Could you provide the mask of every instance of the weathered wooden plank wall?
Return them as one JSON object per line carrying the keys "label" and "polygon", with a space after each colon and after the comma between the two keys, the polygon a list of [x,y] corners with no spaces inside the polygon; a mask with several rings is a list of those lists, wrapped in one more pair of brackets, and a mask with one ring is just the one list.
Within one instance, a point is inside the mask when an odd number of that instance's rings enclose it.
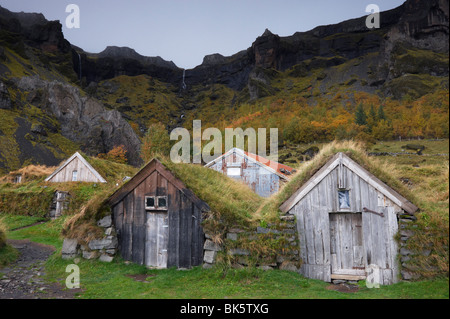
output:
{"label": "weathered wooden plank wall", "polygon": [[238,165],[233,167],[241,168],[241,172],[239,176],[231,176],[229,177],[241,180],[253,190],[254,192],[263,197],[268,197],[277,192],[281,186],[282,180],[280,177],[262,166],[250,161],[240,154],[235,153],[231,153],[221,159],[222,160],[210,166],[210,168],[223,173],[223,174],[227,175],[227,168],[231,165]]}
{"label": "weathered wooden plank wall", "polygon": [[[201,210],[186,196],[160,173],[155,170],[113,207],[113,216],[119,241],[119,249],[123,258],[139,264],[145,264],[160,267],[177,267],[188,268],[202,264],[203,254],[204,235],[201,227],[202,217]],[[145,211],[145,196],[168,196],[168,211]]]}
{"label": "weathered wooden plank wall", "polygon": [[[301,271],[305,276],[326,281],[331,281],[332,265],[346,265],[356,269],[375,264],[381,268],[381,284],[390,284],[397,281],[398,268],[396,257],[398,250],[394,237],[398,230],[396,214],[402,210],[396,205],[343,164],[341,167],[337,166],[294,206],[291,212],[296,215],[301,250],[300,254],[303,261]],[[340,210],[337,192],[339,186],[344,186],[349,190],[350,210]],[[364,207],[376,212],[384,213],[384,217],[368,212],[363,212]],[[347,213],[340,216],[330,216],[336,213]],[[350,215],[353,213],[361,213],[359,217]],[[344,234],[350,234],[343,239]]]}
{"label": "weathered wooden plank wall", "polygon": [[77,171],[77,181],[84,182],[100,182],[98,178],[76,157],[75,158],[49,180],[49,181],[54,182],[72,182],[72,175],[73,171]]}

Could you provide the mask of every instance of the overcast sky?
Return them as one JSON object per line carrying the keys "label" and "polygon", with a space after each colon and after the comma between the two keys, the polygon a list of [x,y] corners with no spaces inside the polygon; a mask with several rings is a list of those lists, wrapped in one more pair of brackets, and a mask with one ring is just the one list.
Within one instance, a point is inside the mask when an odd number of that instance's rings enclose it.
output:
{"label": "overcast sky", "polygon": [[[63,31],[66,39],[88,52],[97,53],[103,51],[106,46],[127,46],[146,56],[160,56],[166,60],[172,61],[179,67],[189,69],[201,64],[205,55],[216,53],[228,56],[250,47],[254,40],[263,33],[266,28],[281,36],[287,36],[299,31],[308,31],[317,26],[337,23],[348,19],[366,16],[366,6],[373,3],[378,5],[381,11],[392,9],[402,4],[404,0],[318,0],[312,1],[292,0],[134,0],[7,0],[0,0],[0,5],[14,12],[41,12],[49,20],[60,20],[63,25]],[[80,9],[80,28],[68,29],[65,25],[66,18],[69,14],[65,10],[68,4],[76,4]]]}

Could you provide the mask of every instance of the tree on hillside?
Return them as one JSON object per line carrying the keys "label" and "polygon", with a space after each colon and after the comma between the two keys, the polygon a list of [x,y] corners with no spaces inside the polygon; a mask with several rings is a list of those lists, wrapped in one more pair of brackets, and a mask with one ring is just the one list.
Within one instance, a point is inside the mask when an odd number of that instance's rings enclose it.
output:
{"label": "tree on hillside", "polygon": [[384,111],[384,107],[381,103],[378,109],[377,116],[378,120],[385,120],[387,119]]}
{"label": "tree on hillside", "polygon": [[123,164],[127,164],[127,159],[126,155],[127,151],[124,146],[125,145],[114,146],[107,154],[102,153],[98,154],[97,158],[104,159]]}
{"label": "tree on hillside", "polygon": [[170,153],[170,138],[168,133],[165,127],[162,123],[156,123],[150,125],[143,139],[143,142],[141,148],[141,153],[140,155],[144,162],[148,162],[157,154],[168,156]]}
{"label": "tree on hillside", "polygon": [[376,124],[378,120],[377,118],[377,114],[373,105],[372,103],[369,110],[369,112],[366,122],[367,120],[368,131],[371,132],[372,132],[373,128]]}
{"label": "tree on hillside", "polygon": [[367,116],[364,110],[362,103],[360,103],[357,108],[355,115],[355,123],[362,126],[365,125],[367,125]]}

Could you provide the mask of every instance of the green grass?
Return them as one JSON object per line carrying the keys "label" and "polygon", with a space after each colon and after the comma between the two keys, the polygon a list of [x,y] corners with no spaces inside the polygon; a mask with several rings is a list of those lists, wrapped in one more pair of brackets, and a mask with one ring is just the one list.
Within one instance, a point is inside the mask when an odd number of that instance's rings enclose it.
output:
{"label": "green grass", "polygon": [[[0,269],[5,266],[13,262],[17,259],[18,255],[18,251],[10,245],[6,245],[1,248],[0,249]],[[0,277],[1,279],[2,275],[0,272]]]}
{"label": "green grass", "polygon": [[9,214],[0,214],[0,216],[5,224],[7,225],[7,230],[13,230],[19,228],[28,226],[41,221],[45,220],[45,218],[34,216],[28,216]]}
{"label": "green grass", "polygon": [[[359,286],[359,291],[355,293],[347,293],[326,289],[331,285],[325,282],[305,278],[297,273],[279,270],[265,271],[256,268],[230,269],[225,276],[221,269],[215,268],[206,270],[199,267],[188,270],[167,269],[163,270],[151,270],[139,265],[129,264],[119,261],[109,264],[98,261],[91,261],[81,260],[77,264],[80,268],[80,281],[83,292],[79,297],[89,299],[203,299],[312,299],[445,299],[449,297],[447,278],[420,282],[403,282],[389,286],[383,286],[378,289],[368,289],[362,281]],[[73,264],[72,260],[66,261],[55,255],[47,263],[48,275],[54,278],[66,278],[65,269],[68,264]],[[140,282],[126,275],[143,275],[147,282]]]}
{"label": "green grass", "polygon": [[[61,230],[66,218],[67,217],[63,217],[44,223],[40,224],[30,227],[21,229],[14,231],[8,231],[7,235],[8,239],[15,239],[17,240],[28,239],[32,241],[48,245],[51,245],[57,248],[62,248],[63,239],[61,235]],[[8,228],[16,221],[6,219],[5,222]],[[26,223],[30,224],[35,219],[31,218],[28,222],[23,221],[24,225]]]}
{"label": "green grass", "polygon": [[[216,299],[328,299],[448,299],[449,292],[448,278],[439,279],[416,282],[403,282],[388,286],[383,286],[379,289],[368,289],[362,281],[359,286],[359,291],[355,293],[347,293],[329,290],[330,284],[317,280],[307,279],[297,273],[279,270],[263,271],[255,268],[233,269],[216,268],[206,269],[199,267],[184,271],[175,269],[155,270],[148,269],[144,266],[125,262],[118,257],[111,263],[105,263],[97,261],[80,260],[77,264],[80,268],[80,278],[82,291],[77,298],[92,299]],[[68,264],[73,264],[75,260],[64,260],[59,256],[62,245],[61,229],[65,221],[64,216],[63,218],[27,228],[8,232],[8,239],[25,239],[54,246],[57,250],[49,259],[46,264],[47,279],[64,285],[67,274],[65,270]],[[22,216],[18,219],[10,216],[5,216],[4,223],[8,229],[20,224],[25,225],[35,221],[33,217]],[[14,250],[8,247],[6,251],[0,251],[0,260],[15,260]],[[143,275],[147,282],[139,282],[126,275]]]}

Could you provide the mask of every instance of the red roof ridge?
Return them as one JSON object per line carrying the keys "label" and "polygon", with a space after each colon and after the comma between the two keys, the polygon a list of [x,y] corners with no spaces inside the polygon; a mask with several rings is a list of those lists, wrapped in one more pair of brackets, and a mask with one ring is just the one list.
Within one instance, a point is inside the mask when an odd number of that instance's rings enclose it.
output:
{"label": "red roof ridge", "polygon": [[[249,157],[264,165],[269,167],[275,170],[276,172],[285,176],[291,175],[295,169],[291,167],[266,158],[262,156],[252,153],[245,151],[244,150],[244,154]],[[284,173],[287,172],[289,173]]]}

